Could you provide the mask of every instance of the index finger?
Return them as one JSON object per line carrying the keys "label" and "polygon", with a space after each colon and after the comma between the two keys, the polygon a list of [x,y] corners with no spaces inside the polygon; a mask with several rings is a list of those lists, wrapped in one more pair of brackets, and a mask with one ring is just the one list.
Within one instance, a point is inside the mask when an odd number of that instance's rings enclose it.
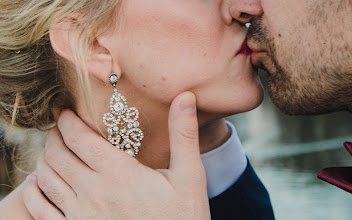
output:
{"label": "index finger", "polygon": [[110,167],[109,165],[113,164],[120,163],[124,165],[127,163],[135,162],[135,159],[131,157],[124,152],[117,149],[101,136],[94,131],[90,128],[75,114],[69,110],[63,110],[58,120],[58,127],[61,133],[65,143],[68,148],[73,152],[92,169],[98,172]]}

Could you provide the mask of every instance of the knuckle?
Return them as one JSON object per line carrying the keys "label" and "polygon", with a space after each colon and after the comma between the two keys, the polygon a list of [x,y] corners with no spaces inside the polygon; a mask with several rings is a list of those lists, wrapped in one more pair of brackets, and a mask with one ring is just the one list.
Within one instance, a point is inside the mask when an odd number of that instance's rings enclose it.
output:
{"label": "knuckle", "polygon": [[180,136],[187,140],[192,141],[197,140],[198,138],[198,130],[193,128],[188,128],[184,129],[178,129],[178,132]]}
{"label": "knuckle", "polygon": [[74,178],[77,175],[79,171],[76,170],[74,165],[69,161],[65,161],[65,164],[60,166],[60,167],[55,168],[55,171],[61,175],[61,174],[64,175],[65,179],[66,180],[70,180]]}
{"label": "knuckle", "polygon": [[48,179],[45,177],[38,178],[38,184],[40,188],[41,188],[45,195],[46,196],[56,204],[54,205],[59,205],[64,204],[65,198],[64,200],[64,195],[59,191],[50,185]]}
{"label": "knuckle", "polygon": [[65,199],[64,198],[63,194],[59,192],[55,191],[51,191],[51,195],[50,196],[51,200],[53,200],[53,202],[54,202],[56,206],[62,206],[60,205],[64,204]]}
{"label": "knuckle", "polygon": [[42,190],[45,189],[49,188],[48,180],[47,177],[41,175],[37,177],[37,181],[38,185]]}
{"label": "knuckle", "polygon": [[94,160],[97,160],[104,159],[104,147],[102,145],[98,144],[94,144],[89,147],[90,151],[90,157],[94,158]]}
{"label": "knuckle", "polygon": [[49,149],[45,149],[43,153],[43,157],[45,158],[42,158],[46,161],[52,161],[56,159],[58,154],[56,150],[54,149],[56,148],[47,148]]}
{"label": "knuckle", "polygon": [[80,137],[79,135],[69,134],[65,137],[64,136],[65,143],[70,146],[76,146],[80,141]]}

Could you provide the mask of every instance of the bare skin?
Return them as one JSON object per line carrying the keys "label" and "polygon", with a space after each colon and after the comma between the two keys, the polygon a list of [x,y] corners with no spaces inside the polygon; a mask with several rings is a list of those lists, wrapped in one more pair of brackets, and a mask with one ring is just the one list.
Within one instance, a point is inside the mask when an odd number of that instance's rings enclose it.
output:
{"label": "bare skin", "polygon": [[[343,110],[351,110],[351,60],[350,50],[351,46],[351,26],[347,24],[351,15],[350,11],[351,3],[347,0],[338,1],[332,0],[322,2],[318,0],[287,0],[283,1],[271,0],[222,0],[223,15],[229,24],[233,18],[245,23],[255,16],[254,25],[250,30],[249,47],[255,52],[252,56],[252,62],[267,69],[271,74],[271,94],[279,108],[289,114],[315,114]],[[314,9],[315,13],[308,9]],[[292,96],[292,100],[287,98]]]}
{"label": "bare skin", "polygon": [[[223,126],[223,120],[218,120],[213,123],[208,124],[201,129],[199,137],[195,131],[197,123],[190,124],[188,127],[181,123],[182,120],[182,112],[178,111],[178,113],[170,114],[170,119],[175,128],[170,128],[171,136],[171,145],[175,148],[180,148],[180,145],[184,145],[182,152],[173,151],[171,147],[171,157],[175,154],[181,154],[174,159],[171,159],[170,171],[180,169],[181,166],[185,167],[182,176],[187,175],[186,169],[193,172],[192,177],[201,174],[200,178],[197,178],[188,185],[182,180],[180,183],[172,182],[173,187],[179,187],[178,184],[182,184],[182,188],[188,190],[193,186],[198,189],[200,185],[204,185],[204,172],[199,156],[199,151],[196,146],[194,153],[192,153],[192,149],[187,147],[194,141],[198,141],[198,136],[202,142],[201,146],[206,146],[200,148],[201,151],[206,152],[213,149],[215,146],[219,146],[228,139],[229,135],[228,128]],[[37,184],[41,186],[42,190],[51,190],[47,187],[55,186],[55,184],[50,184],[49,178],[37,180],[36,176],[30,175],[25,183],[23,183],[0,203],[0,211],[5,219],[11,218],[22,219],[32,219],[32,215],[36,219],[61,219],[62,213],[52,206],[43,196]],[[40,167],[48,166],[44,160],[54,161],[56,157],[60,162],[59,166],[63,168],[62,164],[66,164],[63,157],[60,160],[60,155],[65,155],[65,153],[57,152],[57,141],[52,138],[48,138],[46,152],[39,161]],[[202,191],[197,193],[187,193],[195,199],[202,195],[207,198],[206,191]],[[113,159],[112,164],[106,165],[109,167],[118,165],[118,162],[125,165],[121,159]],[[199,159],[191,159],[187,161],[183,155],[185,152]],[[166,172],[170,170],[161,170],[160,172],[168,177],[171,181],[175,178]],[[29,210],[37,209],[49,211],[45,213],[31,211],[31,215],[25,206],[25,202]],[[48,193],[48,197],[56,204],[60,204],[57,198]],[[188,109],[184,117],[186,118],[183,122],[190,119]],[[193,121],[197,119],[195,113],[191,114]],[[54,157],[50,152],[54,149],[57,153]],[[220,133],[214,137],[214,129]],[[183,201],[184,195],[179,204],[188,204]],[[202,211],[202,217],[198,219],[207,218]],[[117,151],[117,153],[122,153],[120,156],[125,156],[122,152]],[[114,149],[109,155],[113,154],[116,150]],[[82,202],[75,202],[75,204],[82,204]],[[54,132],[49,132],[52,137]],[[204,205],[207,207],[207,199]],[[42,173],[41,169],[36,171]],[[55,148],[52,147],[55,141]],[[172,138],[172,136],[177,136],[177,138]],[[156,181],[155,176],[152,181]],[[176,193],[181,193],[181,189]],[[183,207],[178,205],[179,209]],[[186,99],[190,97],[182,97]],[[70,215],[69,211],[66,215]],[[106,143],[107,147],[110,144]],[[106,190],[106,187],[101,188]],[[97,157],[95,151],[95,158]],[[103,138],[102,141],[106,142]],[[98,149],[92,149],[96,151]],[[195,204],[199,204],[197,201]],[[175,121],[181,122],[176,123]],[[82,145],[84,145],[82,140]]]}
{"label": "bare skin", "polygon": [[21,185],[17,187],[13,192],[0,202],[0,211],[1,215],[0,219],[33,219],[29,212],[28,212],[24,202],[24,197],[23,199],[25,188],[25,183],[22,183]]}
{"label": "bare skin", "polygon": [[[279,2],[274,0],[224,0],[222,5],[228,13],[223,16],[230,22],[234,18],[245,23],[254,15],[262,15],[254,23],[249,40],[249,46],[256,52],[252,57],[252,62],[267,69],[270,73],[270,86],[272,98],[278,107],[288,114],[316,114],[344,110],[351,110],[351,54],[351,30],[349,25],[344,22],[349,22],[351,5],[350,1],[327,1],[323,4],[317,0],[300,1],[294,0],[287,0]],[[262,39],[255,34],[261,32]],[[258,10],[257,4],[263,7]],[[318,14],[312,13],[313,8]]]}
{"label": "bare skin", "polygon": [[[179,213],[178,208],[188,205],[189,216],[194,216],[194,219],[209,219],[209,210],[204,171],[199,158],[199,151],[206,152],[222,144],[229,136],[223,117],[252,109],[259,105],[263,97],[263,92],[258,77],[250,64],[249,56],[236,55],[245,37],[244,23],[248,22],[250,18],[242,18],[239,13],[233,22],[224,22],[223,14],[229,11],[229,5],[222,5],[222,1],[195,1],[202,6],[192,12],[199,13],[192,16],[181,8],[193,9],[187,1],[176,1],[180,10],[173,17],[168,15],[176,8],[165,8],[171,11],[150,8],[151,12],[157,12],[157,17],[162,16],[166,17],[161,24],[170,29],[161,35],[153,36],[160,28],[155,30],[152,21],[150,26],[144,25],[140,28],[151,28],[146,36],[134,35],[145,39],[150,36],[156,44],[144,48],[151,48],[151,52],[167,53],[162,56],[146,56],[138,52],[130,54],[126,53],[119,54],[119,51],[131,51],[128,42],[122,41],[111,46],[111,38],[101,37],[96,45],[101,46],[95,51],[104,52],[90,56],[88,69],[99,82],[94,82],[93,86],[97,95],[94,101],[99,106],[107,106],[106,102],[111,94],[111,89],[106,81],[110,72],[125,73],[133,72],[142,74],[125,74],[121,81],[119,89],[132,103],[136,103],[136,107],[151,106],[147,103],[155,104],[144,113],[149,117],[141,117],[142,124],[148,126],[148,119],[157,122],[156,118],[160,117],[160,123],[149,137],[158,138],[154,143],[151,139],[143,140],[146,146],[143,156],[139,159],[141,163],[153,168],[170,169],[175,169],[179,166],[183,168],[184,172],[173,175],[166,171],[160,172],[165,176],[168,184],[174,186],[181,185],[180,190],[173,193],[182,194],[186,190],[193,189],[187,197],[169,197],[177,199],[173,202],[178,206],[168,206],[168,213]],[[191,121],[192,127],[188,128],[186,120],[178,127],[171,129],[170,136],[170,149],[168,134],[164,134],[167,127],[168,104],[175,96],[185,90],[190,90],[196,94],[199,115],[200,134],[201,148],[198,142],[198,126],[194,127],[194,121],[197,121],[195,113]],[[58,214],[43,198],[39,191],[38,185],[55,204],[61,201],[45,187],[45,181],[38,175],[37,186],[33,177],[28,179],[25,202],[32,215],[38,218]],[[58,31],[51,31],[51,38],[54,50],[60,55],[70,61],[70,51],[65,51],[65,47],[60,47],[71,38],[64,39],[69,34]],[[142,65],[133,65],[137,55],[143,55],[140,59],[151,58],[172,58],[163,62],[141,60],[147,64],[154,63],[161,64],[166,63],[166,67],[159,67],[158,71],[152,71],[148,74],[142,75],[145,71]],[[177,34],[182,34],[174,39],[175,48],[192,48],[186,55],[183,50],[176,51],[171,55],[169,48],[159,46],[165,37],[170,39]],[[85,111],[84,103],[77,103],[77,112],[81,119],[91,127],[95,127]],[[140,14],[146,7],[140,7],[136,13],[131,15],[130,21],[136,25],[141,25],[139,20],[147,17]],[[258,4],[251,4],[254,9],[246,7],[237,7],[244,13],[261,13]],[[124,167],[116,163],[113,153],[106,153],[111,157],[109,171],[113,167]],[[164,70],[169,68],[170,61],[175,67],[169,77],[163,77]],[[54,167],[55,158],[47,152],[45,162]],[[109,211],[119,210],[115,215],[128,213],[129,207],[114,208]],[[155,210],[148,210],[151,216],[160,214],[160,208],[155,204]],[[88,213],[83,210],[94,211],[93,207],[81,206],[79,213]],[[115,45],[127,46],[129,49],[112,51]],[[124,188],[119,191],[132,193],[136,191],[134,187]],[[147,185],[143,192],[153,192],[154,188]],[[161,89],[153,85],[161,79],[163,81]],[[173,154],[177,155],[181,163],[173,163]],[[208,18],[207,22],[197,19],[211,15],[214,19]],[[99,115],[106,112],[106,107],[98,110]],[[151,179],[149,185],[153,186],[158,179]],[[193,30],[184,29],[185,24],[176,22],[184,22]],[[20,202],[20,198],[13,194],[14,201]],[[158,149],[158,155],[153,154],[154,146]],[[102,178],[107,184],[115,181]],[[132,29],[126,34],[134,34],[136,29]],[[72,150],[72,144],[68,140],[67,146]],[[195,154],[188,160],[190,150]],[[189,204],[198,204],[189,210]],[[191,68],[180,71],[178,67]],[[135,173],[145,171],[143,167]],[[16,214],[20,214],[21,210],[16,209]],[[163,1],[159,1],[163,6],[167,6]],[[160,111],[160,106],[164,106],[164,111]],[[190,58],[199,60],[192,60],[186,57],[191,54]],[[132,187],[135,181],[130,179]],[[45,210],[39,207],[51,207]],[[240,78],[240,83],[233,85]],[[182,149],[182,154],[175,149]],[[154,4],[147,3],[148,8]],[[196,63],[197,70],[192,69]],[[146,4],[141,1],[130,1]],[[116,175],[127,175],[125,172]],[[37,198],[32,201],[26,198]],[[136,41],[131,45],[139,45]],[[58,149],[51,148],[54,153]],[[161,47],[162,51],[154,50]],[[82,97],[78,90],[77,96]],[[160,37],[160,42],[154,41]],[[69,216],[71,210],[66,210]],[[51,133],[51,137],[58,136]],[[174,137],[182,133],[179,138]],[[108,201],[104,198],[100,202]],[[103,185],[97,188],[104,189]],[[134,79],[137,75],[142,77]],[[173,120],[179,122],[180,118]],[[41,163],[43,168],[46,163]],[[130,69],[136,67],[142,69]],[[130,197],[138,200],[138,197]],[[143,209],[137,209],[143,213]],[[199,44],[200,40],[205,43]],[[63,134],[64,139],[68,136]],[[163,136],[158,137],[161,132]],[[160,171],[156,169],[153,173]],[[208,44],[208,48],[203,47]],[[75,171],[80,169],[71,169]]]}

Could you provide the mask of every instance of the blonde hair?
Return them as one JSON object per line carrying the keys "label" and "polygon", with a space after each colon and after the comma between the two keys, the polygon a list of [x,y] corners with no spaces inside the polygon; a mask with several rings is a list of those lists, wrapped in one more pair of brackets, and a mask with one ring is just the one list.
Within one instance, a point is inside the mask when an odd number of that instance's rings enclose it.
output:
{"label": "blonde hair", "polygon": [[[65,66],[61,60],[51,47],[49,36],[49,29],[54,22],[65,19],[71,23],[78,22],[74,25],[80,33],[79,45],[72,49],[74,52],[77,75],[82,88],[90,88],[85,58],[87,49],[91,46],[93,38],[102,30],[116,21],[115,17],[120,0],[106,0],[102,1],[90,0],[0,0],[0,104],[1,112],[0,116],[13,125],[24,128],[48,129],[55,121],[54,114],[55,109],[74,108],[74,99],[72,95],[63,70]],[[70,20],[70,15],[81,14],[82,21]],[[90,106],[90,89],[87,90],[85,100]]]}
{"label": "blonde hair", "polygon": [[[55,124],[55,118],[54,114],[65,108],[69,108],[74,110],[75,104],[72,90],[74,86],[65,72],[72,67],[54,52],[49,39],[49,31],[53,24],[61,21],[72,22],[72,27],[79,32],[79,45],[71,45],[75,61],[75,68],[78,80],[85,94],[84,98],[90,115],[94,117],[94,107],[90,98],[91,93],[86,62],[87,49],[93,44],[95,37],[110,28],[118,19],[118,11],[121,0],[106,0],[102,1],[94,0],[0,0],[0,121],[5,132],[4,138],[7,145],[13,146],[12,162],[16,169],[7,170],[14,180],[13,185],[17,185],[24,180],[25,174],[34,170],[35,166],[35,161],[44,144],[43,133],[34,130],[46,130]],[[13,129],[13,126],[26,129]],[[79,20],[73,16],[79,15]]]}

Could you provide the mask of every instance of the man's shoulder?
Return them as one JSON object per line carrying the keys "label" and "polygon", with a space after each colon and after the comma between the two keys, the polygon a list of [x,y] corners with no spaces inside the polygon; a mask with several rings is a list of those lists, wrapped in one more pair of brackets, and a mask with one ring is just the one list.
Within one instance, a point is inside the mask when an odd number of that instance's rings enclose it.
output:
{"label": "man's shoulder", "polygon": [[263,219],[264,220],[274,219],[274,216],[271,204],[269,195],[265,187],[256,174],[249,162],[244,172],[241,176],[236,183],[235,183],[229,188],[224,192],[218,196],[209,200],[212,217],[212,219],[244,219],[249,220],[254,219],[258,220]]}

